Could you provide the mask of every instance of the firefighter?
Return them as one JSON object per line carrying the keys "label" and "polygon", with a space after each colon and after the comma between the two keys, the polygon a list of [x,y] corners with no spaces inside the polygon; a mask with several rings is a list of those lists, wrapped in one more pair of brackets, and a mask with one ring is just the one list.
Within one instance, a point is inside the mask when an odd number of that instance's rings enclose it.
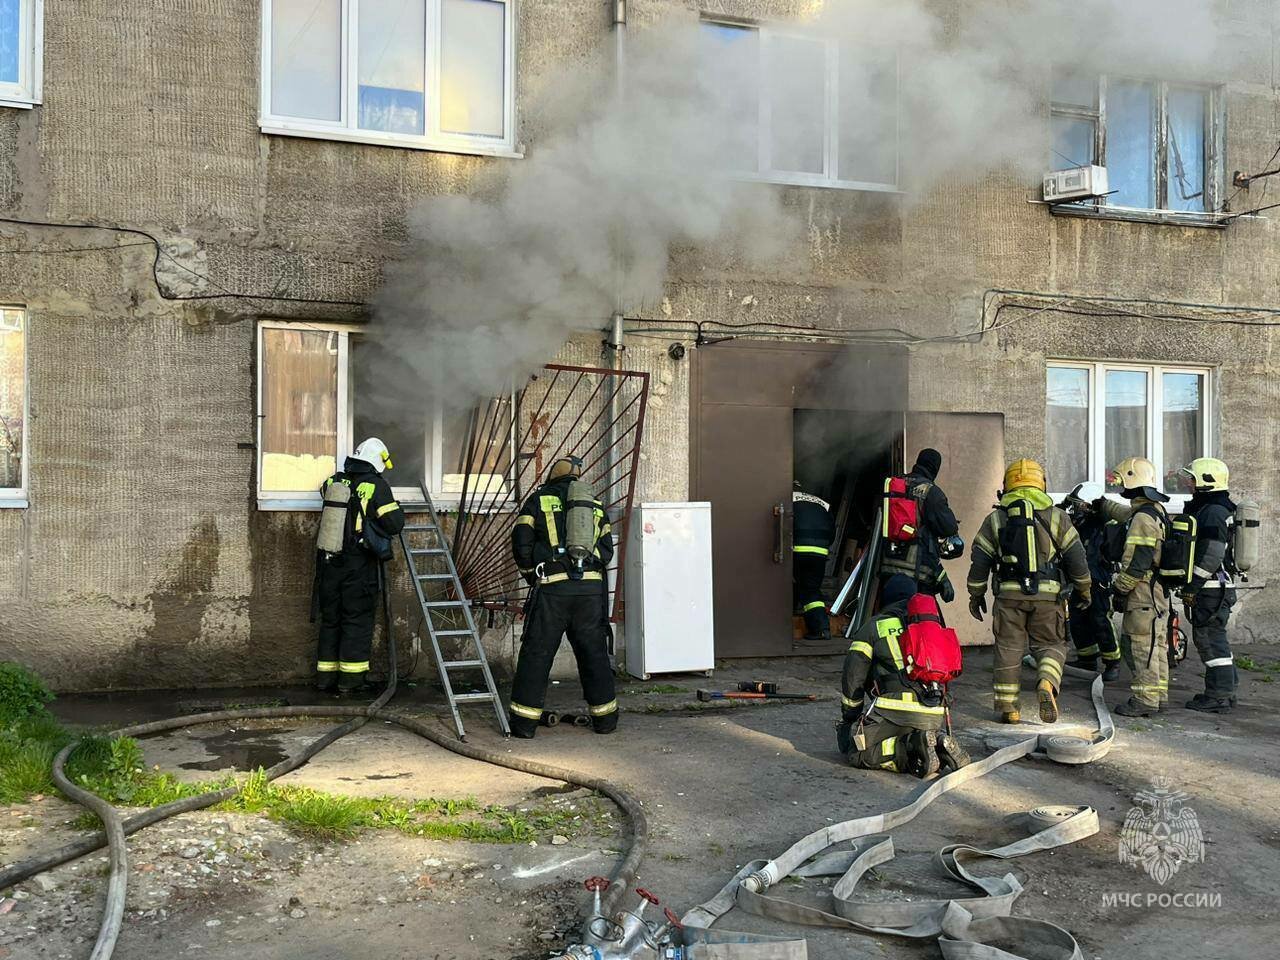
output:
{"label": "firefighter", "polygon": [[1020,674],[1022,658],[1029,649],[1037,664],[1037,695],[1041,720],[1051,724],[1058,718],[1057,699],[1066,652],[1066,588],[1074,587],[1073,605],[1083,613],[1092,604],[1092,584],[1084,547],[1067,514],[1048,497],[1044,470],[1038,462],[1021,458],[1007,467],[1000,504],[986,518],[974,538],[967,580],[970,614],[981,623],[985,611],[988,582],[994,574],[992,623],[995,644],[993,679],[994,707],[1002,723],[1020,722]]}
{"label": "firefighter", "polygon": [[1114,709],[1118,715],[1143,718],[1159,711],[1168,700],[1169,669],[1165,647],[1165,625],[1168,612],[1168,599],[1158,577],[1161,550],[1169,520],[1164,505],[1170,499],[1156,488],[1155,466],[1145,458],[1128,458],[1115,468],[1122,487],[1121,496],[1130,501],[1128,507],[1105,500],[1101,504],[1110,517],[1125,524],[1123,547],[1112,583],[1114,609],[1123,612],[1121,635],[1121,654],[1133,673],[1129,699]]}
{"label": "firefighter", "polygon": [[793,494],[793,581],[796,600],[800,606],[805,622],[805,642],[828,642],[831,638],[829,618],[822,591],[830,545],[835,535],[829,504],[817,496],[803,492],[797,480]]}
{"label": "firefighter", "polygon": [[1196,535],[1192,582],[1181,592],[1187,615],[1193,627],[1193,641],[1205,668],[1205,690],[1186,703],[1186,708],[1209,713],[1229,713],[1236,703],[1237,676],[1232,652],[1227,636],[1227,625],[1236,597],[1230,553],[1231,525],[1236,507],[1228,493],[1229,473],[1226,464],[1216,458],[1198,458],[1182,471],[1190,476],[1195,490],[1184,512],[1196,518]]}
{"label": "firefighter", "polygon": [[363,441],[344,463],[343,470],[329,477],[320,488],[324,502],[318,543],[315,604],[321,623],[317,647],[317,689],[350,697],[361,697],[369,692],[367,680],[383,560],[389,558],[390,541],[405,525],[405,516],[382,472],[393,467],[391,457],[383,441],[373,436]]}
{"label": "firefighter", "polygon": [[887,579],[897,573],[904,573],[916,580],[919,591],[940,597],[947,604],[955,598],[955,591],[941,563],[941,559],[950,559],[962,555],[963,543],[959,536],[959,526],[944,491],[936,482],[942,466],[942,455],[936,449],[926,448],[920,451],[912,468],[906,477],[907,488],[920,504],[920,520],[922,527],[913,548],[897,558],[882,550],[879,567],[882,588]]}
{"label": "firefighter", "polygon": [[[546,482],[528,498],[516,519],[512,532],[512,548],[516,564],[531,590],[510,701],[510,725],[514,736],[531,740],[539,724],[551,667],[563,635],[567,635],[577,661],[579,676],[595,733],[612,734],[619,720],[614,678],[608,655],[607,585],[604,574],[613,554],[612,528],[598,499],[580,505],[570,499],[570,485],[581,476],[582,460],[568,456],[552,463]],[[580,567],[568,553],[567,511],[580,506],[591,510],[594,516],[591,536],[595,542],[584,546],[588,557]]]}
{"label": "firefighter", "polygon": [[906,677],[899,638],[906,628],[907,602],[917,592],[915,580],[904,574],[894,574],[884,584],[882,608],[855,634],[844,662],[842,681],[842,718],[837,727],[837,745],[853,767],[912,774],[923,779],[939,771],[948,772],[971,762],[967,753],[945,727],[946,711],[943,692],[928,689]]}
{"label": "firefighter", "polygon": [[1118,678],[1121,653],[1111,614],[1111,566],[1104,557],[1105,536],[1108,520],[1093,503],[1104,497],[1104,489],[1098,482],[1079,483],[1060,505],[1070,517],[1084,547],[1092,582],[1090,609],[1075,612],[1069,619],[1070,635],[1076,649],[1076,659],[1068,664],[1091,672],[1097,672],[1101,657],[1103,681],[1112,682]]}

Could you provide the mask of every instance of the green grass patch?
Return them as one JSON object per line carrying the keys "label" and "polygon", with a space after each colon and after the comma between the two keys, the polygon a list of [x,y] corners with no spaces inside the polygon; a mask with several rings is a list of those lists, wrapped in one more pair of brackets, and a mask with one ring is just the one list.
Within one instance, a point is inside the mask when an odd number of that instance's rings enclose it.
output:
{"label": "green grass patch", "polygon": [[688,692],[688,688],[680,685],[659,683],[646,686],[642,686],[626,688],[622,692],[629,695],[660,694],[678,694]]}
{"label": "green grass patch", "polygon": [[1264,662],[1258,661],[1247,655],[1236,655],[1235,659],[1235,663],[1239,668],[1255,672],[1269,673],[1280,672],[1280,661],[1276,661]]}

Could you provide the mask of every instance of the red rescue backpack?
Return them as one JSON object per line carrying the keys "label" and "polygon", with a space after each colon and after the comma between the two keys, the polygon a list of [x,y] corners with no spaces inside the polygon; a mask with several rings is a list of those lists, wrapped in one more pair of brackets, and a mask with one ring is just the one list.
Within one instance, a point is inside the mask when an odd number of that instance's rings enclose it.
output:
{"label": "red rescue backpack", "polygon": [[884,489],[882,537],[892,543],[916,542],[919,520],[919,505],[917,499],[910,492],[906,478],[901,476],[893,476],[886,479]]}
{"label": "red rescue backpack", "polygon": [[908,678],[917,682],[947,684],[962,673],[961,647],[955,630],[944,625],[935,598],[927,594],[917,593],[908,600],[907,607],[906,626],[900,638],[900,645]]}

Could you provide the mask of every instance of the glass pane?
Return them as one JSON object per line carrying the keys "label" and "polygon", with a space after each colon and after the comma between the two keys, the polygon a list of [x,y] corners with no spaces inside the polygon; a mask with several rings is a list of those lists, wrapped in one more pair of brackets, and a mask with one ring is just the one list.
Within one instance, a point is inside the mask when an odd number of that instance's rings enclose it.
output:
{"label": "glass pane", "polygon": [[1164,373],[1162,377],[1162,420],[1165,491],[1190,494],[1192,490],[1191,478],[1178,472],[1205,451],[1204,376],[1192,373]]}
{"label": "glass pane", "polygon": [[19,82],[20,64],[20,31],[21,0],[0,0],[0,82],[15,83]]}
{"label": "glass pane", "polygon": [[701,53],[700,68],[704,94],[713,100],[720,128],[711,132],[718,142],[716,151],[726,170],[757,172],[759,164],[759,32],[754,28],[704,22],[700,26]]}
{"label": "glass pane", "polygon": [[1106,199],[1109,205],[1149,209],[1155,206],[1154,183],[1154,96],[1152,84],[1126,81],[1114,81],[1109,85],[1107,105],[1107,164],[1110,190],[1117,191]]}
{"label": "glass pane", "polygon": [[1068,493],[1077,483],[1089,480],[1090,390],[1090,371],[1084,368],[1056,367],[1050,366],[1047,373],[1046,410],[1046,467],[1050,491]]}
{"label": "glass pane", "polygon": [[456,496],[462,492],[465,479],[469,495],[480,506],[486,501],[498,502],[506,499],[508,494],[507,478],[511,465],[511,403],[509,398],[484,400],[475,408],[446,410],[443,415],[443,438],[442,493]]}
{"label": "glass pane", "polygon": [[25,404],[25,316],[23,311],[7,309],[0,311],[0,488],[16,489],[22,487],[22,463]]}
{"label": "glass pane", "polygon": [[820,41],[775,35],[768,38],[769,99],[771,111],[771,168],[776,171],[824,174],[826,100],[825,96],[826,46]]}
{"label": "glass pane", "polygon": [[1207,93],[1199,89],[1170,87],[1168,94],[1168,145],[1167,156],[1168,210],[1205,211],[1205,142]]}
{"label": "glass pane", "polygon": [[898,156],[897,65],[895,57],[860,48],[846,43],[841,46],[839,64],[839,133],[838,174],[839,179],[896,185]]}
{"label": "glass pane", "polygon": [[426,0],[394,0],[394,2],[362,3],[359,8],[358,44],[359,126],[363,129],[421,136],[425,131],[425,114]]}
{"label": "glass pane", "polygon": [[1111,472],[1117,464],[1130,457],[1147,457],[1148,374],[1143,371],[1109,370],[1105,373],[1104,386],[1106,403],[1105,424],[1106,449],[1104,466],[1108,475],[1108,489],[1118,490],[1120,485],[1110,483]]}
{"label": "glass pane", "polygon": [[338,121],[341,115],[341,0],[274,0],[272,6],[271,39],[271,111],[275,116]]}
{"label": "glass pane", "polygon": [[350,339],[353,446],[371,435],[382,439],[391,455],[393,467],[385,476],[393,487],[415,488],[419,482],[431,480],[426,470],[428,436],[426,382],[432,379],[422,367],[408,362],[396,350],[404,347],[356,336]]}
{"label": "glass pane", "polygon": [[441,128],[448,132],[497,137],[504,136],[505,40],[505,5],[494,0],[443,0],[442,11],[441,96]]}
{"label": "glass pane", "polygon": [[1094,74],[1075,72],[1069,68],[1055,67],[1052,73],[1052,83],[1051,98],[1053,102],[1077,107],[1089,110],[1096,110],[1098,103],[1098,76]]}
{"label": "glass pane", "polygon": [[313,492],[336,470],[337,422],[337,374],[338,334],[332,332],[270,328],[263,330],[261,454],[263,491],[288,492]]}
{"label": "glass pane", "polygon": [[1053,140],[1050,161],[1052,170],[1068,169],[1093,164],[1096,156],[1095,143],[1096,122],[1061,116],[1053,116],[1052,121]]}

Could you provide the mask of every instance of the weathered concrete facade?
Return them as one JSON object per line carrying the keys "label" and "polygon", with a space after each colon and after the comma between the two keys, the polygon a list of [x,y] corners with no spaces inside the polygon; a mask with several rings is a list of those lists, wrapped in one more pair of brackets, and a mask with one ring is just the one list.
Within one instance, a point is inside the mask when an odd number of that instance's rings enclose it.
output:
{"label": "weathered concrete facade", "polygon": [[[29,111],[0,108],[0,215],[28,224],[0,222],[0,300],[29,310],[30,506],[0,512],[0,657],[28,663],[64,690],[217,684],[307,676],[313,632],[307,621],[314,514],[258,511],[255,500],[255,324],[260,318],[365,320],[363,302],[406,237],[406,211],[421,196],[468,191],[482,169],[511,160],[262,135],[257,128],[259,4],[251,0],[198,0],[184,4],[45,0],[43,105]],[[710,252],[673,257],[664,308],[635,318],[799,324],[835,329],[900,328],[919,336],[974,332],[982,319],[983,293],[992,288],[1279,308],[1280,230],[1271,219],[1242,220],[1220,229],[1064,217],[1027,202],[1037,185],[1012,174],[992,173],[973,183],[947,183],[925,196],[759,185],[750,189],[782,191],[808,242],[782,270],[741,275]],[[1003,412],[1009,455],[1044,456],[1045,359],[1177,361],[1214,368],[1215,435],[1238,488],[1263,501],[1266,535],[1276,533],[1280,478],[1272,434],[1280,404],[1274,371],[1280,336],[1269,327],[1021,314],[1026,317],[976,342],[927,345],[912,350],[912,405],[926,411]],[[1226,169],[1258,170],[1280,139],[1272,30],[1275,2],[1230,3],[1228,26],[1244,54],[1227,88]],[[671,360],[661,340],[633,340],[627,364],[654,374],[638,498],[675,501],[688,495],[689,361]],[[526,0],[520,5],[516,90],[520,102],[553,80],[559,66],[594,54],[610,27],[608,5],[597,0]],[[1275,588],[1249,592],[1239,621],[1261,640],[1275,634]],[[716,13],[781,19],[810,5],[728,0]],[[161,257],[140,234],[34,225],[30,222],[131,227],[154,234],[180,267]],[[517,139],[536,151],[539,117],[522,113]],[[572,363],[598,360],[597,344],[585,341],[564,351]],[[636,26],[667,4],[632,0]],[[1254,580],[1265,581],[1280,560],[1270,549]],[[215,297],[228,291],[291,300]]]}

